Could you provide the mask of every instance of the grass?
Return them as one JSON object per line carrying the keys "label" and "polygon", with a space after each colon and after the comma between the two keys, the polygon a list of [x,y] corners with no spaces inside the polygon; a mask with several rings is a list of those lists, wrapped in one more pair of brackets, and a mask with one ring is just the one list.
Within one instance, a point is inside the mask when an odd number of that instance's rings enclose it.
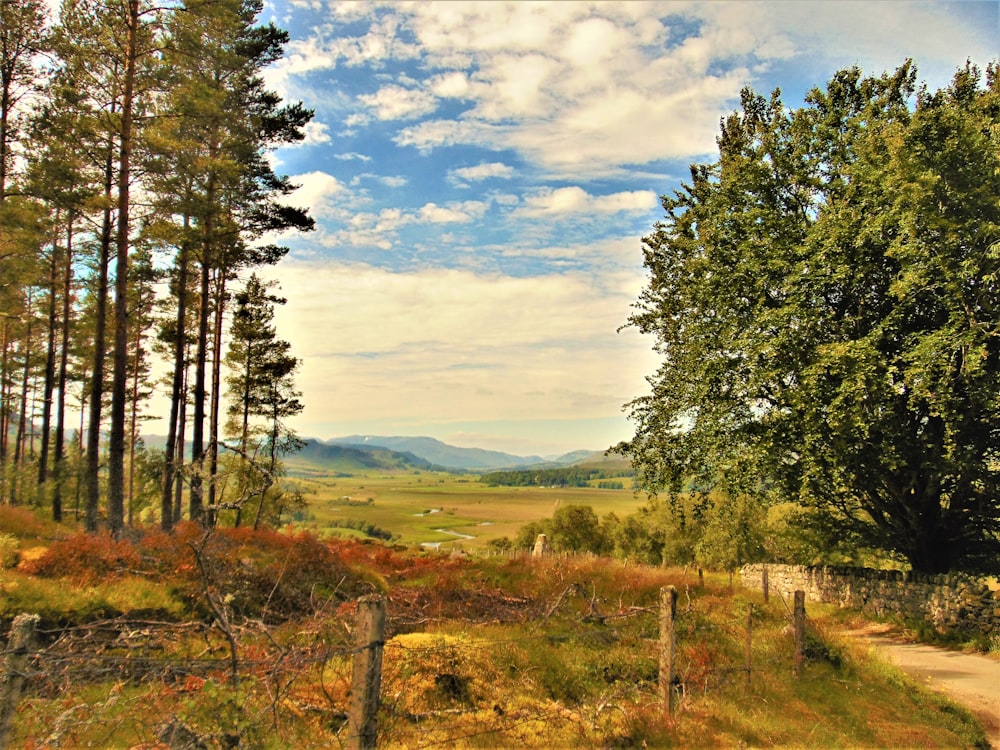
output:
{"label": "grass", "polygon": [[[204,747],[303,748],[341,746],[349,733],[346,718],[355,640],[352,602],[361,592],[382,591],[388,598],[388,627],[383,661],[380,748],[845,747],[986,747],[984,732],[969,714],[873,657],[867,648],[846,638],[838,609],[810,604],[807,661],[800,677],[792,677],[792,642],[785,605],[775,596],[766,605],[758,594],[730,586],[729,576],[706,574],[703,586],[690,571],[644,567],[591,558],[510,559],[494,557],[456,559],[439,551],[332,540],[325,547],[308,535],[224,531],[203,548],[211,580],[201,580],[190,556],[201,532],[186,526],[170,537],[150,529],[132,544],[69,537],[18,568],[0,570],[0,620],[22,611],[44,611],[43,655],[33,667],[14,721],[12,748],[154,747],[168,729],[190,732]],[[339,479],[327,491],[371,491],[375,506],[402,514],[438,497],[463,522],[483,503],[496,519],[524,512],[521,492],[478,486],[463,501],[454,478],[432,483],[425,476]],[[658,691],[661,588],[678,588],[677,667],[681,696],[675,714],[666,715]],[[226,614],[240,667],[239,686],[229,684],[230,645],[223,625],[205,604],[203,583]],[[743,670],[747,616],[753,617],[750,681]],[[40,545],[35,531],[20,536],[15,522],[4,530],[27,549]],[[553,495],[527,490],[523,493],[551,509]],[[610,490],[600,496],[630,498]]]}
{"label": "grass", "polygon": [[345,477],[316,477],[295,479],[307,494],[308,515],[299,525],[315,528],[330,536],[359,537],[358,532],[330,525],[342,520],[362,520],[391,532],[399,543],[407,545],[436,544],[445,549],[456,547],[468,550],[483,549],[491,539],[514,538],[522,524],[551,517],[560,504],[590,505],[599,517],[613,511],[621,517],[633,512],[645,503],[645,498],[634,495],[631,490],[610,490],[593,488],[491,487],[471,477],[440,472],[417,472],[404,474],[374,474]]}

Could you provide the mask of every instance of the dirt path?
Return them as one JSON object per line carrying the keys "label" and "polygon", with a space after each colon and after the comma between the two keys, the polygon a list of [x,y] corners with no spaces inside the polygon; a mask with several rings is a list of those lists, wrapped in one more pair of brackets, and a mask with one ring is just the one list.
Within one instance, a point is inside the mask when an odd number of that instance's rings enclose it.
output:
{"label": "dirt path", "polygon": [[889,630],[874,626],[865,630],[849,631],[848,635],[859,638],[870,644],[876,652],[929,687],[943,693],[972,711],[981,721],[994,748],[1000,750],[1000,661],[983,655],[962,653],[922,644],[907,642],[894,637]]}

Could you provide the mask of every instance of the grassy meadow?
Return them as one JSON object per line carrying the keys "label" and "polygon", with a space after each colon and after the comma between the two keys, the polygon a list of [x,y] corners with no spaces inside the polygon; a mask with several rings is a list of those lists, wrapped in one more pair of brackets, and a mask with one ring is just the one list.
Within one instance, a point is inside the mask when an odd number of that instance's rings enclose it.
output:
{"label": "grassy meadow", "polygon": [[[39,616],[39,639],[23,672],[28,676],[14,714],[8,748],[324,748],[350,745],[349,707],[357,639],[356,600],[374,593],[388,600],[379,720],[379,748],[786,747],[790,748],[989,747],[981,726],[966,712],[872,656],[867,647],[843,636],[843,613],[832,606],[810,605],[804,668],[793,678],[794,646],[786,601],[733,587],[725,575],[633,565],[588,556],[533,559],[449,555],[446,551],[332,539],[268,529],[204,529],[186,522],[167,535],[154,526],[133,529],[125,539],[83,534],[71,523],[55,524],[29,509],[0,505],[0,626],[6,631],[19,613]],[[489,518],[512,525],[550,512],[556,502],[587,502],[603,513],[635,500],[628,491],[489,488],[466,477],[413,474],[311,480],[321,487],[310,499],[317,519],[350,510],[420,539],[447,518],[463,529]],[[677,711],[666,715],[659,690],[660,597],[664,585],[677,588]],[[752,673],[744,671],[748,616],[752,619]],[[362,508],[337,499],[358,491]],[[442,507],[441,512],[420,518],[421,506]]]}
{"label": "grassy meadow", "polygon": [[325,535],[341,537],[365,537],[360,531],[336,526],[343,522],[366,522],[392,533],[394,541],[406,545],[437,544],[442,549],[460,548],[469,550],[482,549],[492,539],[507,537],[513,540],[522,524],[550,517],[560,504],[590,505],[599,517],[613,511],[620,516],[632,513],[645,502],[644,496],[634,494],[631,489],[613,490],[587,487],[493,487],[478,481],[478,476],[424,471],[405,473],[375,473],[346,476],[297,475],[294,480],[305,494],[306,510],[298,515],[297,525],[314,529]]}

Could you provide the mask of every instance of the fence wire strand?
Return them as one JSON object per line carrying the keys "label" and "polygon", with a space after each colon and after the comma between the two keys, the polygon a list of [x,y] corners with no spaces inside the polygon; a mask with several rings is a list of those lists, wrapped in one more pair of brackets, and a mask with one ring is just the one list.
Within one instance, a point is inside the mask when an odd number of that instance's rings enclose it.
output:
{"label": "fence wire strand", "polygon": [[[561,727],[587,734],[604,713],[624,710],[621,701],[653,704],[657,699],[656,663],[660,647],[657,607],[636,607],[603,614],[593,593],[579,589],[574,593],[590,610],[574,619],[583,629],[567,633],[546,617],[523,636],[495,638],[420,631],[362,643],[329,643],[330,634],[297,633],[298,643],[283,643],[262,623],[247,623],[237,629],[237,654],[229,653],[219,628],[209,623],[108,620],[37,631],[50,645],[26,649],[3,648],[4,661],[17,652],[29,661],[19,673],[28,680],[24,699],[39,709],[45,700],[60,700],[50,727],[34,739],[44,746],[71,745],[84,726],[100,725],[104,739],[125,735],[134,744],[162,741],[164,732],[184,729],[183,700],[175,706],[160,696],[166,712],[123,711],[123,705],[139,706],[153,695],[152,685],[169,685],[181,698],[205,695],[231,714],[244,713],[242,721],[260,734],[276,734],[307,748],[290,727],[297,718],[324,726],[325,737],[316,747],[344,741],[347,735],[352,659],[374,648],[382,652],[380,747],[430,748],[481,743],[492,737],[499,744],[532,742],[527,734],[537,727]],[[463,692],[482,659],[501,659],[513,678],[544,696],[542,668],[530,660],[543,654],[570,669],[572,648],[579,645],[608,652],[622,638],[611,623],[618,618],[631,618],[628,645],[632,650],[624,677],[610,673],[607,693],[593,706],[574,705],[573,700],[539,697],[520,703],[484,705]],[[684,697],[716,689],[732,675],[750,674],[741,657],[746,639],[735,612],[731,622],[711,623],[689,592],[679,617],[677,673]],[[244,692],[230,696],[205,693],[206,685],[224,686],[233,665]],[[420,676],[437,703],[412,705]],[[701,643],[711,630],[725,645],[709,652]],[[220,656],[161,653],[169,648],[212,651]],[[212,735],[224,745],[227,730],[221,725]],[[345,624],[341,640],[355,639],[351,626]],[[107,689],[95,698],[90,686],[104,685]],[[470,721],[481,719],[481,727],[470,726]]]}

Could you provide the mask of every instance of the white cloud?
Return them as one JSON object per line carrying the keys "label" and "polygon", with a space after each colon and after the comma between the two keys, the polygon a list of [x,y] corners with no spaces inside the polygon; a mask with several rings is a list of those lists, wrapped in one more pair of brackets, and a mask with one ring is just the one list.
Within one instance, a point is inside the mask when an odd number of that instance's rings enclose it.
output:
{"label": "white cloud", "polygon": [[471,92],[471,85],[467,74],[463,71],[452,71],[432,78],[428,84],[428,88],[437,96],[443,98],[463,98]]}
{"label": "white cloud", "polygon": [[349,193],[348,188],[336,178],[329,174],[319,171],[293,176],[290,181],[299,186],[289,198],[289,204],[308,207],[314,218],[327,218],[336,214],[340,200],[344,195]]}
{"label": "white cloud", "polygon": [[297,144],[291,144],[294,145],[309,146],[325,144],[331,141],[327,125],[316,120],[312,120],[304,126],[304,139]]}
{"label": "white cloud", "polygon": [[537,217],[584,213],[589,214],[603,214],[635,211],[648,212],[655,208],[659,203],[657,196],[653,191],[630,191],[595,197],[576,185],[557,189],[545,188],[525,197],[523,205],[514,212],[516,216]]}
{"label": "white cloud", "polygon": [[382,88],[374,94],[358,96],[358,99],[373,112],[378,119],[385,120],[413,119],[432,113],[437,105],[437,100],[433,95],[421,90],[405,88],[397,85],[390,85]]}
{"label": "white cloud", "polygon": [[487,209],[487,204],[479,201],[468,201],[459,203],[451,203],[443,207],[431,202],[424,205],[419,212],[420,219],[428,223],[440,224],[447,223],[462,223],[471,221],[484,214]]}
{"label": "white cloud", "polygon": [[832,69],[857,62],[874,71],[895,67],[908,57],[950,72],[965,59],[953,59],[954,49],[965,49],[981,64],[995,56],[996,28],[970,31],[967,24],[955,19],[946,4],[919,2],[869,3],[846,0],[837,3],[799,2],[485,3],[481,2],[341,4],[331,6],[335,16],[354,21],[368,18],[371,27],[359,37],[338,38],[327,28],[301,48],[312,53],[308,62],[295,59],[288,69],[340,61],[353,65],[417,59],[430,74],[422,84],[386,87],[361,99],[382,119],[407,119],[430,114],[441,97],[470,102],[460,117],[419,123],[398,133],[397,142],[427,152],[442,145],[473,144],[517,151],[551,175],[599,176],[662,159],[698,157],[713,152],[718,119],[736,106],[740,89],[773,66],[795,60],[825,76]]}
{"label": "white cloud", "polygon": [[364,162],[369,162],[372,160],[370,156],[355,152],[346,152],[348,153],[332,154],[333,158],[344,161],[356,160]]}
{"label": "white cloud", "polygon": [[501,140],[490,133],[499,133],[501,129],[481,123],[455,120],[428,120],[411,127],[401,129],[395,139],[398,145],[415,147],[423,153],[427,153],[437,147],[462,143],[475,143],[479,138],[482,145],[497,143]]}
{"label": "white cloud", "polygon": [[514,169],[510,166],[500,162],[483,163],[472,167],[457,168],[449,171],[447,179],[454,184],[462,184],[481,181],[493,178],[508,179],[514,176]]}
{"label": "white cloud", "polygon": [[[398,32],[402,17],[392,14],[387,14],[376,19],[369,31],[362,37],[336,39],[331,45],[338,57],[343,58],[347,65],[354,66],[370,63],[378,64],[388,59],[411,59],[419,57],[421,53],[418,45],[404,41]],[[369,10],[364,3],[356,3],[354,8],[361,13],[365,13]]]}
{"label": "white cloud", "polygon": [[364,265],[310,264],[287,261],[268,271],[278,277],[290,299],[277,313],[278,334],[292,342],[293,353],[304,359],[299,381],[312,425],[308,434],[334,435],[334,422],[372,422],[399,418],[454,422],[479,420],[590,419],[617,416],[623,403],[644,391],[644,378],[656,365],[648,343],[633,333],[617,334],[642,281],[637,272],[625,283],[619,278],[612,283],[584,274],[518,278],[441,269],[398,274]]}

